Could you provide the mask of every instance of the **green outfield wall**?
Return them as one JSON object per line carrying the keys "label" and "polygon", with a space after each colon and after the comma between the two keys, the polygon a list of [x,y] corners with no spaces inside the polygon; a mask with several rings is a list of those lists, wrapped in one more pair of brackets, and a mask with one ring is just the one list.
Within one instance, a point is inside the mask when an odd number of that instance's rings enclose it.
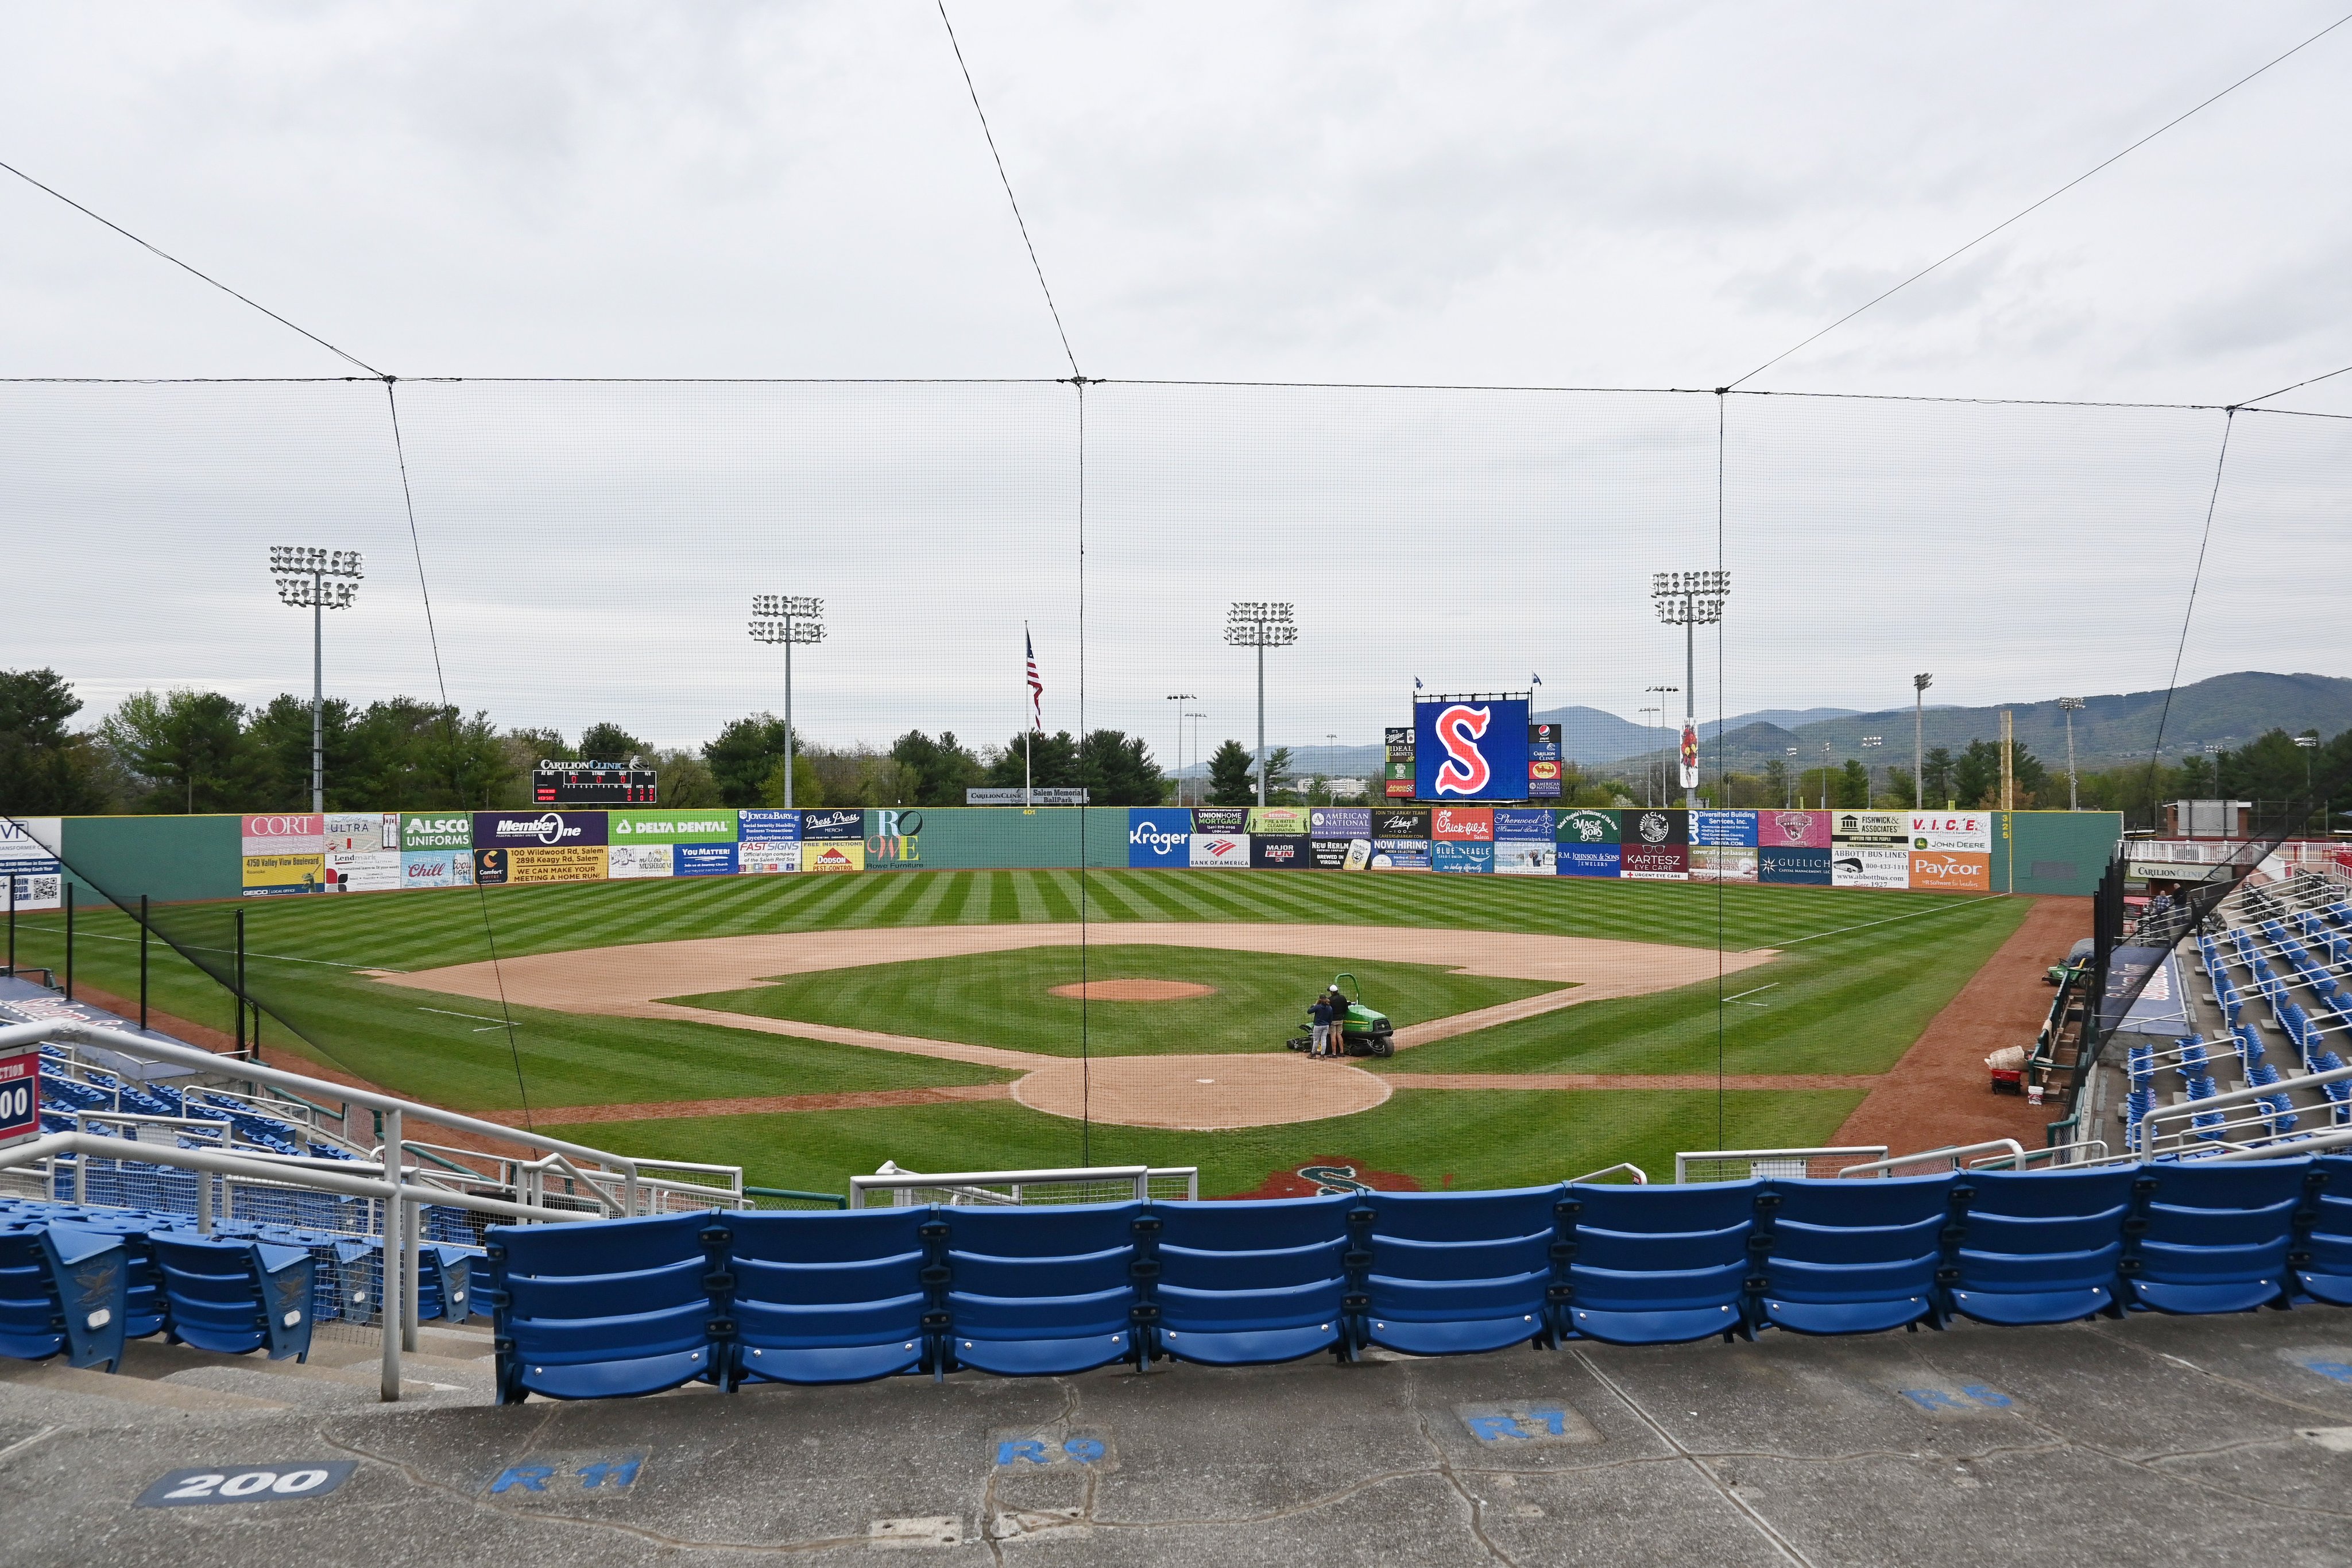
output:
{"label": "green outfield wall", "polygon": [[[131,901],[143,894],[163,904],[332,889],[365,891],[462,883],[487,843],[467,847],[468,816],[369,813],[241,818],[236,815],[75,817],[56,824],[61,855],[71,881]],[[1253,864],[1253,834],[1205,832],[1181,808],[866,808],[845,823],[844,811],[803,813],[812,827],[824,815],[836,834],[863,829],[859,871],[884,873],[908,870],[1143,868],[1234,862],[1202,859],[1202,841],[1237,840],[1240,865]],[[2092,894],[2121,838],[2121,816],[2111,812],[1979,812],[1992,821],[1990,862],[1969,891],[2080,896]],[[625,874],[621,850],[591,849],[589,859],[616,876],[664,874],[658,860],[676,838],[677,876],[767,872],[796,863],[775,856],[772,841],[784,814],[768,810],[745,821],[740,857],[701,823],[694,833],[654,832],[633,821],[635,842],[664,845],[634,852]],[[1337,842],[1300,838],[1284,865],[1309,866]],[[1740,861],[1735,852],[1685,857],[1696,881]],[[1444,870],[1481,870],[1476,856],[1449,856]],[[1256,863],[1269,870],[1271,838],[1255,835]],[[797,846],[813,868],[821,839],[814,834]],[[606,812],[569,812],[565,821],[603,822]],[[1712,820],[1789,814],[1717,812]]]}

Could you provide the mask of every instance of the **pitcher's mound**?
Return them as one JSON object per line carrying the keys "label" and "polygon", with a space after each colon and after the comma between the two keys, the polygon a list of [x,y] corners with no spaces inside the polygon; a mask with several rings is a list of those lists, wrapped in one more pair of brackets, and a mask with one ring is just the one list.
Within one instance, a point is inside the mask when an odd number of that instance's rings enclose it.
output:
{"label": "pitcher's mound", "polygon": [[1075,1118],[1088,1114],[1095,1122],[1181,1130],[1212,1130],[1299,1123],[1360,1113],[1384,1103],[1392,1090],[1388,1081],[1339,1061],[1311,1060],[1303,1053],[1096,1057],[1090,1063],[1056,1058],[1016,1081],[1011,1091],[1015,1101],[1034,1110]]}
{"label": "pitcher's mound", "polygon": [[1195,983],[1147,978],[1115,978],[1052,987],[1050,994],[1058,997],[1100,1001],[1164,1001],[1193,998],[1215,994],[1213,988]]}

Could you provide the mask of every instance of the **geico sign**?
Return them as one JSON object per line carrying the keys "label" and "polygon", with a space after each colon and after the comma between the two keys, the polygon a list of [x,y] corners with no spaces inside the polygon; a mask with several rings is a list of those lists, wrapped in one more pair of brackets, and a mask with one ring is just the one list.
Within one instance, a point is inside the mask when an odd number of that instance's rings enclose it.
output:
{"label": "geico sign", "polygon": [[321,819],[314,815],[296,816],[267,816],[247,818],[244,832],[247,837],[317,837],[322,833]]}

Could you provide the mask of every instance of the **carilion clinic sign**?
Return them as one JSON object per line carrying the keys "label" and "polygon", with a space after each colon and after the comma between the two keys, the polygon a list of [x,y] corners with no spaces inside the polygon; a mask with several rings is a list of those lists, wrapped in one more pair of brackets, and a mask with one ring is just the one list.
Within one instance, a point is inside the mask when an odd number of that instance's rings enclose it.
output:
{"label": "carilion clinic sign", "polygon": [[1520,696],[1423,698],[1415,704],[1415,798],[1426,801],[1521,800],[1528,798],[1528,701]]}

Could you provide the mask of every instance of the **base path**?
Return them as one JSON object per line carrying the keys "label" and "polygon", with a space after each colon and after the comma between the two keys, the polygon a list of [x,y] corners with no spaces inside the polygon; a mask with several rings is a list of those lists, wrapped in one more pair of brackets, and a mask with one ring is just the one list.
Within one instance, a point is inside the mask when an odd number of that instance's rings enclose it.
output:
{"label": "base path", "polygon": [[1391,1092],[1379,1076],[1338,1062],[1316,1062],[1292,1053],[1097,1058],[1089,1063],[993,1047],[695,1007],[662,998],[754,988],[774,978],[845,967],[1081,944],[1189,947],[1438,966],[1468,975],[1548,982],[1559,989],[1407,1027],[1394,1037],[1400,1050],[1594,1000],[1651,994],[1757,967],[1779,956],[1770,948],[1738,953],[1610,939],[1509,933],[1370,926],[1224,923],[1096,923],[919,926],[716,937],[556,952],[407,973],[362,971],[382,984],[552,1011],[687,1021],[1025,1071],[1012,1095],[1037,1111],[1122,1124],[1192,1129],[1269,1125],[1348,1114],[1381,1103]]}
{"label": "base path", "polygon": [[2042,976],[2091,925],[2091,900],[2078,897],[2042,897],[2012,935],[1927,1026],[1921,1036],[1848,1118],[1831,1142],[1840,1145],[1883,1145],[1897,1150],[1922,1150],[2013,1137],[2030,1150],[2044,1145],[2046,1126],[2061,1107],[2029,1105],[2021,1096],[1992,1093],[1984,1057],[2005,1046],[2032,1044],[2055,996]]}

